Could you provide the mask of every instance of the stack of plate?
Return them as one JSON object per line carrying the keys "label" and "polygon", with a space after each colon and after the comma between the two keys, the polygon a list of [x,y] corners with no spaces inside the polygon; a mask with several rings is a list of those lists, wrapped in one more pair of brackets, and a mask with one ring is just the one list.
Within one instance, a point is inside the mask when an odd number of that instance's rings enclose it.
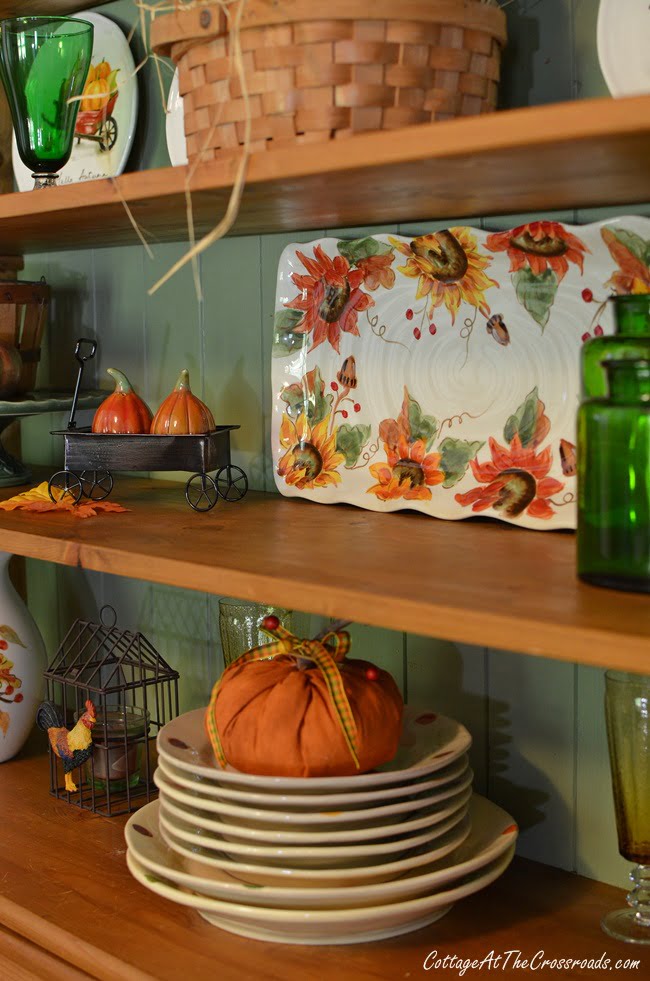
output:
{"label": "stack of plate", "polygon": [[466,754],[472,741],[466,729],[454,720],[429,712],[406,711],[400,750],[394,760],[374,772],[350,777],[290,778],[255,776],[216,768],[204,725],[204,709],[176,718],[158,736],[159,767],[155,775],[160,799],[135,813],[126,826],[127,860],[131,872],[145,887],[178,903],[196,908],[208,921],[231,932],[258,939],[307,944],[354,943],[398,935],[425,926],[442,916],[456,901],[475,892],[498,877],[511,862],[518,829],[509,814],[472,792],[472,774]]}

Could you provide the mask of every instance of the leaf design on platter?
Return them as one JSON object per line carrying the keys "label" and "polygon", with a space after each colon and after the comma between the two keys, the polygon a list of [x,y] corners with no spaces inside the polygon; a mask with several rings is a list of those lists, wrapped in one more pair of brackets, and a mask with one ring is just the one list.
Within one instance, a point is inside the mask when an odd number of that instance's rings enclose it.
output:
{"label": "leaf design on platter", "polygon": [[469,441],[448,437],[439,444],[438,451],[441,455],[440,468],[445,475],[443,487],[452,487],[462,479],[467,470],[470,460],[474,459],[479,451],[484,446],[484,441]]}
{"label": "leaf design on platter", "polygon": [[645,240],[636,233],[629,230],[610,227],[609,230],[627,250],[646,266],[650,265],[650,240]]}
{"label": "leaf design on platter", "polygon": [[425,443],[427,452],[432,444],[438,428],[436,419],[432,416],[424,415],[420,405],[406,390],[401,412],[401,416],[406,424],[404,430],[410,432],[410,443],[421,440]]}
{"label": "leaf design on platter", "polygon": [[344,455],[345,459],[345,467],[350,468],[355,466],[364,447],[368,442],[370,437],[371,429],[370,425],[366,425],[360,424],[352,425],[345,423],[340,426],[336,432],[336,450]]}
{"label": "leaf design on platter", "polygon": [[537,386],[526,397],[514,414],[509,417],[504,428],[504,439],[510,444],[517,434],[523,448],[530,446],[536,447],[544,440],[550,431],[550,421],[545,414],[545,404],[539,399]]}
{"label": "leaf design on platter", "polygon": [[10,723],[10,719],[9,714],[3,711],[0,711],[0,729],[5,737],[9,728]]}
{"label": "leaf design on platter", "polygon": [[558,280],[554,270],[548,269],[536,276],[530,269],[525,268],[513,273],[513,277],[517,299],[540,326],[544,329],[549,320],[551,308],[554,302],[558,287]]}
{"label": "leaf design on platter", "polygon": [[303,333],[299,333],[294,330],[302,321],[304,317],[304,311],[292,309],[282,309],[275,312],[274,322],[273,357],[282,357],[294,351],[300,349],[306,344],[308,336]]}
{"label": "leaf design on platter", "polygon": [[25,649],[26,647],[14,629],[6,625],[0,625],[0,637],[9,642],[17,644]]}
{"label": "leaf design on platter", "polygon": [[153,834],[148,829],[143,826],[139,824],[133,824],[133,830],[144,836],[154,838]]}
{"label": "leaf design on platter", "polygon": [[341,240],[337,242],[337,247],[340,254],[346,258],[351,265],[354,265],[363,259],[378,255],[385,255],[393,251],[390,245],[383,243],[370,236],[354,240]]}
{"label": "leaf design on platter", "polygon": [[281,398],[287,405],[287,413],[294,421],[304,412],[310,425],[314,426],[328,415],[331,410],[332,394],[324,395],[325,386],[320,373],[320,368],[316,368],[304,375],[302,383],[295,383],[286,387],[281,393]]}

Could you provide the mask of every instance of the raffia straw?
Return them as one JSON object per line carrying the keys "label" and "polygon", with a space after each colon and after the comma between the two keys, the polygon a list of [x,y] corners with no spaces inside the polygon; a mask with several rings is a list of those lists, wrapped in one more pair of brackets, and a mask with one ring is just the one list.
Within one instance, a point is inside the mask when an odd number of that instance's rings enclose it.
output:
{"label": "raffia straw", "polygon": [[[189,262],[195,263],[199,255],[220,239],[226,235],[236,220],[244,188],[246,172],[250,155],[251,127],[251,118],[249,97],[240,43],[240,27],[246,0],[239,0],[235,17],[231,19],[228,7],[238,0],[214,0],[213,4],[221,7],[230,23],[230,58],[240,83],[245,116],[244,123],[244,138],[242,150],[225,214],[214,229],[196,243],[194,235],[194,225],[190,185],[200,158],[200,153],[187,172],[185,186],[186,207],[188,218],[188,229],[191,245],[189,251],[175,263],[167,273],[150,288],[149,295],[153,294],[182,268]],[[219,122],[218,114],[213,122],[213,126],[206,136],[203,149],[208,145],[212,134]],[[199,283],[195,265],[195,283]],[[195,6],[196,2],[183,5],[187,7]]]}

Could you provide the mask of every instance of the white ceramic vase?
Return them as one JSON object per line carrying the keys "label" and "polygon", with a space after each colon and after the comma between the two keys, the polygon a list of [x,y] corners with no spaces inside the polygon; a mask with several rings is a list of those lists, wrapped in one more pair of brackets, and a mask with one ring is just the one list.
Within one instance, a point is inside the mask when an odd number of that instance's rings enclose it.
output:
{"label": "white ceramic vase", "polygon": [[35,721],[36,710],[43,693],[43,672],[46,666],[46,654],[43,639],[25,604],[12,585],[8,570],[11,555],[0,551],[0,763],[7,761],[18,753],[28,738]]}

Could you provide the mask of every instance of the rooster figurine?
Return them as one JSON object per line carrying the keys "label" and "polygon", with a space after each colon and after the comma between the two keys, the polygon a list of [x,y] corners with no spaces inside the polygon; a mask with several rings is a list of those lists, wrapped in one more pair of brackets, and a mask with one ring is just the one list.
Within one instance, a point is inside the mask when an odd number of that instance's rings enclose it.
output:
{"label": "rooster figurine", "polygon": [[71,772],[89,759],[93,752],[92,739],[92,730],[96,720],[96,711],[92,701],[85,701],[85,710],[72,730],[65,729],[59,709],[50,701],[42,702],[37,711],[36,719],[38,727],[47,732],[52,752],[62,760],[65,774],[65,789],[69,792],[75,792],[77,788],[71,777]]}

